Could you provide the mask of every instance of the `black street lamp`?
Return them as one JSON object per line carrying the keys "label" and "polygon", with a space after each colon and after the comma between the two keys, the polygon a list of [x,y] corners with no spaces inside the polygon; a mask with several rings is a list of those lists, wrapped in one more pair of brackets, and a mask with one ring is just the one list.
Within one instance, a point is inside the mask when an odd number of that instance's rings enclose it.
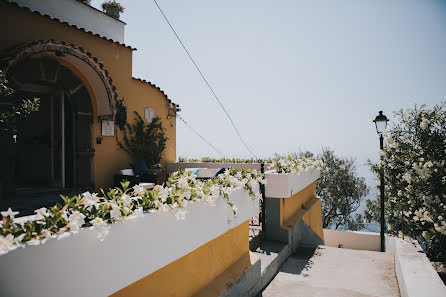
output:
{"label": "black street lamp", "polygon": [[[384,171],[382,167],[382,158],[380,154],[380,195],[381,217],[381,229],[380,233],[381,245],[381,252],[385,252],[385,240],[384,236],[385,232],[385,228],[384,205],[385,198],[384,187]],[[383,151],[383,137],[382,133],[386,128],[388,120],[386,116],[385,116],[381,110],[378,115],[373,122],[375,123],[376,129],[379,136],[380,142],[380,150]]]}

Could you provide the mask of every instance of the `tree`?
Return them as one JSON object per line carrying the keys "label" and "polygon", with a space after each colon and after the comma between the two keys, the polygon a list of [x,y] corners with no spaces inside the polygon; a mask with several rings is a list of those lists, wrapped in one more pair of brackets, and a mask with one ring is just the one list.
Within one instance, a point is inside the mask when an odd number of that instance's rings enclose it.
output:
{"label": "tree", "polygon": [[149,167],[159,164],[166,146],[166,139],[160,118],[156,117],[149,123],[145,123],[139,114],[135,111],[136,118],[134,123],[125,125],[124,130],[123,141],[118,142],[119,147],[129,154],[132,160],[135,161],[144,160]]}
{"label": "tree", "polygon": [[[24,118],[28,116],[33,112],[38,111],[39,107],[39,99],[37,98],[32,99],[34,100],[24,99],[18,104],[12,105],[5,110],[0,112],[0,136],[11,136],[17,133],[17,121]],[[14,90],[8,87],[6,77],[0,69],[0,98],[4,98],[9,96],[13,94]]]}
{"label": "tree", "polygon": [[[446,261],[446,123],[446,106],[444,102],[429,108],[424,105],[394,112],[396,122],[384,133],[385,145],[381,156],[385,185],[385,211],[388,233],[396,235],[402,233],[410,236],[420,241],[431,260]],[[366,221],[379,221],[379,201],[368,201],[365,213]],[[378,177],[380,173],[379,164],[371,164],[371,169]]]}
{"label": "tree", "polygon": [[316,182],[316,194],[322,198],[322,207],[323,227],[326,228],[357,230],[362,227],[362,216],[359,214],[352,215],[359,207],[362,201],[363,197],[367,195],[369,190],[366,185],[364,178],[357,176],[356,168],[354,159],[343,158],[335,155],[334,151],[329,149],[325,149],[317,156],[323,163],[320,179]]}

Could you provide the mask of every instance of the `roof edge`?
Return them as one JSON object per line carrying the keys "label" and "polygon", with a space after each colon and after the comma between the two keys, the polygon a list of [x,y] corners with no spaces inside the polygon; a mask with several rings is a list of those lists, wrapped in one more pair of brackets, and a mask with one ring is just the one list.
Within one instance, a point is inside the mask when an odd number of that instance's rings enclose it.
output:
{"label": "roof edge", "polygon": [[19,5],[18,3],[5,0],[0,0],[0,3],[3,3],[9,6],[18,8],[37,15],[51,20],[64,25],[74,28],[90,35],[93,36],[100,38],[104,40],[124,47],[133,50],[131,51],[138,50],[135,48],[125,44],[106,37],[93,32],[86,29],[60,20],[47,14],[43,14],[37,11],[33,10],[28,7]]}
{"label": "roof edge", "polygon": [[179,107],[179,105],[175,103],[170,99],[168,97],[166,93],[156,85],[153,83],[144,79],[139,78],[135,77],[132,76],[132,79],[136,80],[149,85],[159,90],[164,96],[167,101],[172,104],[177,108]]}

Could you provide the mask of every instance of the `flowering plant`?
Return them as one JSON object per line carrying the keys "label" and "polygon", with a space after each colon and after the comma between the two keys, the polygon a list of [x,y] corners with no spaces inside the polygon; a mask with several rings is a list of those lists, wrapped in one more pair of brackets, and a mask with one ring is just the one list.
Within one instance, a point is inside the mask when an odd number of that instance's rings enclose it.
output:
{"label": "flowering plant", "polygon": [[265,183],[264,176],[256,171],[228,169],[216,178],[204,181],[198,180],[189,172],[179,171],[172,174],[163,186],[158,185],[152,190],[145,189],[137,185],[130,189],[128,182],[122,183],[122,188],[111,189],[106,193],[102,190],[102,197],[95,193],[86,192],[80,195],[69,198],[62,196],[64,207],[57,204],[49,209],[45,208],[36,209],[34,216],[25,220],[15,217],[18,213],[10,209],[0,213],[3,217],[0,227],[0,255],[20,247],[43,244],[50,238],[62,238],[78,232],[80,228],[87,227],[98,231],[97,238],[102,241],[109,233],[109,224],[119,221],[140,218],[145,212],[173,212],[178,220],[185,220],[187,212],[187,204],[192,203],[208,203],[214,206],[216,199],[223,198],[236,216],[237,208],[228,196],[236,189],[245,189],[254,200],[260,198],[259,183]]}
{"label": "flowering plant", "polygon": [[220,163],[268,163],[274,165],[277,173],[292,173],[297,174],[302,171],[307,171],[310,169],[320,169],[323,165],[322,161],[315,157],[310,153],[296,153],[290,154],[286,156],[277,155],[273,158],[259,159],[226,158],[222,158],[218,159],[216,158],[204,157],[200,159],[190,159],[182,157],[179,157],[178,162],[197,162]]}
{"label": "flowering plant", "polygon": [[225,158],[227,157],[219,158],[204,157],[200,158],[189,158],[181,157],[181,156],[178,158],[178,162],[196,162],[217,163],[267,163],[269,159],[256,159],[252,158],[248,159],[244,158]]}
{"label": "flowering plant", "polygon": [[287,156],[282,156],[278,155],[274,158],[271,159],[271,160],[275,167],[277,173],[289,173],[298,174],[303,171],[308,171],[311,169],[316,169],[320,170],[323,165],[322,161],[317,158],[313,156],[308,156],[305,154],[300,154],[294,153]]}
{"label": "flowering plant", "polygon": [[[384,135],[386,141],[381,155],[382,167],[385,177],[386,213],[388,233],[396,234],[403,233],[421,241],[431,259],[439,259],[446,260],[446,104],[442,103],[429,108],[424,105],[405,110],[399,110],[394,112],[397,121]],[[379,201],[372,201],[368,200],[365,215],[367,221],[379,221]],[[371,164],[373,172],[379,177],[381,172],[380,164]]]}
{"label": "flowering plant", "polygon": [[105,11],[108,9],[116,9],[120,12],[122,13],[125,9],[122,5],[117,2],[113,0],[102,3],[101,8]]}

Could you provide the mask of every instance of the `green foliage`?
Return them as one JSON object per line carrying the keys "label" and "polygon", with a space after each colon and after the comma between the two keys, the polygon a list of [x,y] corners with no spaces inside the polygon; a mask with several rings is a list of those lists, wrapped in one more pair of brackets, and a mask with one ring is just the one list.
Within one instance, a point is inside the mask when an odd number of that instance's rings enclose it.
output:
{"label": "green foliage", "polygon": [[323,163],[321,171],[321,176],[316,185],[316,194],[322,198],[322,207],[323,227],[326,228],[357,230],[362,227],[362,217],[358,214],[353,217],[353,213],[358,209],[362,201],[363,197],[367,195],[369,190],[366,185],[364,178],[358,177],[354,160],[335,155],[334,151],[329,149],[325,149],[318,155],[318,159]]}
{"label": "green foliage", "polygon": [[121,4],[113,0],[111,1],[107,1],[101,4],[102,9],[105,11],[112,8],[116,9],[120,12],[122,13],[125,9]]}
{"label": "green foliage", "polygon": [[269,160],[274,166],[277,173],[288,173],[297,174],[304,171],[311,169],[320,169],[323,164],[315,157],[314,157],[312,153],[308,152],[301,152],[299,153],[294,153],[284,156],[276,154],[274,158],[270,158]]}
{"label": "green foliage", "polygon": [[[446,106],[444,102],[429,109],[424,106],[395,111],[396,122],[384,134],[385,145],[381,156],[385,185],[385,211],[388,233],[398,235],[402,233],[419,240],[432,260],[446,261],[446,136]],[[380,201],[367,201],[365,212],[366,221],[379,221]],[[379,178],[381,170],[378,164],[370,163],[372,172]]]}
{"label": "green foliage", "polygon": [[187,211],[186,206],[192,202],[203,202],[215,206],[216,199],[223,199],[236,217],[238,209],[230,198],[231,193],[239,189],[245,189],[253,200],[260,198],[259,184],[265,184],[264,175],[244,168],[240,170],[232,169],[227,170],[216,178],[203,181],[195,178],[192,172],[187,172],[180,170],[171,174],[163,187],[158,185],[151,190],[145,189],[139,185],[129,188],[129,182],[123,182],[120,187],[109,189],[108,192],[102,191],[102,197],[95,193],[86,192],[80,195],[69,197],[62,196],[63,206],[57,204],[50,208],[40,208],[35,211],[36,216],[25,222],[18,223],[14,216],[18,214],[10,209],[1,213],[2,219],[0,226],[0,256],[25,244],[30,245],[44,243],[49,239],[63,237],[69,231],[77,232],[80,228],[91,227],[98,231],[97,238],[102,241],[109,232],[109,224],[119,221],[140,218],[147,212],[173,212],[178,220],[185,220]]}
{"label": "green foliage", "polygon": [[268,162],[269,159],[256,159],[252,158],[248,159],[244,158],[225,158],[227,157],[219,158],[206,157],[198,158],[189,158],[181,157],[182,156],[178,157],[178,162],[196,162],[217,163],[257,163]]}
{"label": "green foliage", "polygon": [[130,157],[134,161],[144,160],[149,168],[159,164],[166,146],[167,139],[164,133],[164,129],[160,118],[156,117],[153,119],[151,123],[145,123],[139,114],[135,110],[135,121],[132,125],[127,123],[124,129],[123,141],[118,141],[119,147],[125,151]]}
{"label": "green foliage", "polygon": [[261,162],[273,164],[277,173],[285,173],[298,174],[301,172],[312,169],[321,169],[321,178],[317,181],[316,188],[316,194],[322,198],[322,206],[323,224],[324,228],[341,228],[353,230],[361,229],[363,224],[361,215],[357,214],[354,217],[353,214],[359,207],[364,196],[367,195],[369,190],[366,185],[364,178],[356,176],[357,174],[354,160],[343,158],[336,156],[332,150],[327,149],[317,156],[309,152],[294,153],[282,156],[277,154],[273,157],[264,159],[256,159],[222,158],[219,159],[206,157],[199,159],[188,159],[180,157],[178,162],[207,162],[218,163],[222,162],[229,163],[261,163]]}
{"label": "green foliage", "polygon": [[[0,136],[9,136],[17,134],[17,122],[29,116],[33,112],[35,112],[39,110],[40,103],[38,98],[34,98],[33,100],[27,99],[21,100],[20,104],[13,105],[8,109],[0,112]],[[6,77],[0,69],[0,97],[5,97],[9,96],[13,94],[14,90],[8,87]]]}

